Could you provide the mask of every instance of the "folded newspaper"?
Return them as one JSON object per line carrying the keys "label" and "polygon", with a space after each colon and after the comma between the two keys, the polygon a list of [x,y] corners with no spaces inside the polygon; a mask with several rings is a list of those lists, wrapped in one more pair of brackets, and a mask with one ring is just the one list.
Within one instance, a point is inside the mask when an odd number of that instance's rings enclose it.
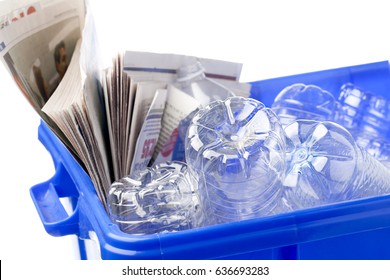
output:
{"label": "folded newspaper", "polygon": [[99,93],[96,81],[98,80],[97,74],[100,70],[95,58],[97,54],[93,21],[86,2],[78,0],[35,0],[13,1],[9,0],[0,2],[0,56],[21,91],[35,110],[68,148],[90,176],[95,186],[99,198],[104,202],[107,185],[111,183],[110,172],[110,161],[106,152],[105,130],[103,116],[104,107],[100,103]]}
{"label": "folded newspaper", "polygon": [[53,93],[64,76],[70,58],[76,46],[77,42],[81,37],[84,21],[84,7],[81,1],[62,1],[45,0],[41,1],[0,1],[0,55],[5,65],[23,94],[31,105],[43,119],[48,123],[67,146],[72,148],[68,140],[52,120],[41,111],[42,108]]}
{"label": "folded newspaper", "polygon": [[31,105],[70,151],[89,175],[96,189],[97,194],[105,207],[107,194],[112,182],[149,166],[155,162],[172,159],[173,146],[176,140],[171,138],[180,121],[199,106],[199,101],[179,90],[169,90],[176,79],[176,70],[182,66],[199,60],[203,66],[207,77],[214,79],[238,95],[249,96],[250,85],[239,82],[242,66],[238,63],[174,54],[164,54],[128,51],[113,58],[113,66],[104,70],[99,62],[102,55],[98,49],[98,43],[93,21],[88,2],[77,0],[67,0],[15,1],[10,0],[0,2],[0,56],[22,93]]}
{"label": "folded newspaper", "polygon": [[[138,167],[152,164],[156,159],[160,151],[169,139],[174,129],[178,126],[180,121],[188,115],[200,105],[196,99],[179,90],[169,90],[166,94],[162,94],[163,90],[167,90],[177,77],[176,70],[182,66],[200,61],[205,69],[206,77],[212,77],[220,83],[228,87],[236,94],[242,96],[249,96],[250,85],[238,82],[243,65],[237,63],[215,60],[184,55],[127,51],[123,54],[119,54],[113,61],[113,66],[105,71],[105,78],[103,82],[106,104],[107,121],[109,126],[111,155],[113,155],[114,179],[117,180],[135,172]],[[153,102],[161,102],[160,98],[165,100],[164,111],[159,117],[153,116],[159,120],[158,130],[148,137],[140,133],[142,125],[146,125],[150,114],[156,114],[153,110],[147,113]],[[164,153],[164,162],[172,159],[172,149]],[[148,161],[143,156],[141,146],[148,150]],[[144,129],[145,133],[149,133],[149,130]],[[142,138],[144,142],[140,144]]]}

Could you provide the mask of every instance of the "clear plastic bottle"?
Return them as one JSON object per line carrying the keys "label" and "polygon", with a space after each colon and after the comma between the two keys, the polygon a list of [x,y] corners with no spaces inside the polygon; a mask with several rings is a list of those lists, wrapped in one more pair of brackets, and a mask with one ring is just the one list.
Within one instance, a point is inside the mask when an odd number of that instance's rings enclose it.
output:
{"label": "clear plastic bottle", "polygon": [[390,171],[364,150],[358,146],[350,133],[344,127],[332,122],[325,122],[298,120],[285,128],[287,140],[292,149],[287,152],[287,160],[288,164],[286,176],[284,182],[284,201],[291,210],[301,209],[343,201],[390,193]]}
{"label": "clear plastic bottle", "polygon": [[380,96],[363,90],[350,83],[349,83],[342,86],[339,97],[340,109],[339,117],[336,121],[349,130],[356,140],[357,144],[364,149],[370,154],[379,160],[383,162],[390,160],[389,155],[390,139],[390,101]]}
{"label": "clear plastic bottle", "polygon": [[382,139],[376,139],[374,138],[369,141],[366,146],[365,149],[367,152],[379,161],[389,169],[390,169],[390,141]]}
{"label": "clear plastic bottle", "polygon": [[371,94],[365,91],[351,83],[346,83],[341,87],[338,99],[339,106],[338,111],[336,122],[344,127],[355,137],[357,135],[361,121],[362,115],[364,111]]}
{"label": "clear plastic bottle", "polygon": [[[207,78],[204,71],[205,70],[198,60],[194,64],[184,65],[177,70],[177,78],[173,86],[194,98],[200,103],[200,107],[208,105],[211,102],[217,100],[224,100],[227,98],[235,96],[234,92],[221,84],[212,79]],[[172,156],[172,160],[185,161],[184,142],[187,129],[192,118],[197,111],[196,109],[180,122],[178,129],[179,132]]]}
{"label": "clear plastic bottle", "polygon": [[107,201],[111,220],[118,225],[122,231],[132,234],[148,234],[178,231],[198,227],[202,225],[203,221],[203,210],[200,206],[197,194],[197,180],[189,171],[186,164],[181,162],[168,162],[157,165],[153,168],[148,168],[143,171],[136,174],[132,177],[125,177],[113,183],[110,189]]}
{"label": "clear plastic bottle", "polygon": [[337,103],[334,96],[327,91],[315,85],[308,85],[301,83],[297,83],[284,88],[276,97],[271,107],[279,118],[283,126],[285,126],[293,122],[298,119],[303,119],[323,121],[329,121],[333,120],[337,111]]}
{"label": "clear plastic bottle", "polygon": [[199,61],[197,61],[193,64],[185,65],[181,67],[177,70],[177,78],[174,84],[174,86],[193,97],[203,106],[205,106],[211,102],[215,100],[223,100],[227,98],[235,95],[231,90],[219,83],[212,79],[206,77],[204,70],[205,70]]}
{"label": "clear plastic bottle", "polygon": [[372,154],[376,157],[380,159],[382,151],[374,148],[382,148],[386,146],[387,139],[390,134],[390,101],[382,97],[375,95],[371,95],[370,99],[367,101],[367,105],[361,113],[361,118],[359,122],[359,128],[356,137],[357,142],[360,146],[369,150],[376,150],[375,154]]}
{"label": "clear plastic bottle", "polygon": [[185,144],[187,165],[197,174],[199,181],[199,192],[203,206],[208,215],[206,224],[216,224],[242,220],[274,214],[277,210],[282,191],[281,184],[285,169],[285,136],[280,123],[274,112],[258,101],[250,98],[232,97],[222,101],[214,101],[204,108],[200,108],[193,118],[188,130]]}

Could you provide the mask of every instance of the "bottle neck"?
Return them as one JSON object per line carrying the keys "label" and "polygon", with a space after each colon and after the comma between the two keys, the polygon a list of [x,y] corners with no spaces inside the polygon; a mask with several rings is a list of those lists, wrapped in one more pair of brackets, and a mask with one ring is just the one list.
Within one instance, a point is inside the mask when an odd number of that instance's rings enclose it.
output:
{"label": "bottle neck", "polygon": [[177,74],[178,76],[176,81],[179,83],[184,83],[195,80],[203,79],[205,78],[204,67],[199,63],[201,62],[196,62],[196,63],[188,65],[183,66],[178,69]]}

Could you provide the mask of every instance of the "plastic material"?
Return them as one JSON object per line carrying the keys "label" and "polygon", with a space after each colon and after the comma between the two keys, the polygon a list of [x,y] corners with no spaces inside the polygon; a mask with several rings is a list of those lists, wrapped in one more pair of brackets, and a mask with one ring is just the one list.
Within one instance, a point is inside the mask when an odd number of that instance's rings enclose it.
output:
{"label": "plastic material", "polygon": [[365,148],[365,149],[368,153],[372,155],[381,162],[387,166],[390,166],[390,141],[386,139],[387,140],[379,139],[373,139],[369,141],[369,142]]}
{"label": "plastic material", "polygon": [[[54,236],[61,236],[71,234],[77,234],[79,229],[78,224],[78,209],[76,204],[73,213],[69,216],[60,200],[61,197],[68,197],[77,202],[77,197],[74,197],[73,189],[63,189],[65,188],[58,189],[60,182],[62,184],[66,184],[66,180],[68,176],[66,172],[60,171],[63,169],[59,169],[55,176],[51,180],[32,187],[30,191],[32,198],[47,232]],[[66,194],[60,192],[68,192]]]}
{"label": "plastic material", "polygon": [[186,161],[199,177],[199,188],[201,199],[208,214],[208,224],[223,223],[270,215],[276,209],[282,189],[281,182],[283,178],[285,165],[285,140],[283,130],[278,119],[274,113],[257,100],[238,97],[232,97],[222,101],[215,101],[198,111],[193,118],[188,130],[186,141]]}
{"label": "plastic material", "polygon": [[364,149],[371,155],[381,161],[389,161],[390,133],[390,101],[387,99],[372,92],[368,92],[349,83],[342,86],[339,96],[340,112],[336,121],[349,130],[356,140],[357,144]]}
{"label": "plastic material", "polygon": [[347,83],[341,87],[340,92],[338,97],[339,107],[339,113],[336,122],[348,129],[353,136],[357,135],[363,112],[364,112],[370,94],[350,83]]}
{"label": "plastic material", "polygon": [[284,183],[285,189],[284,196],[287,204],[294,210],[361,198],[386,194],[390,194],[390,170],[387,169],[364,150],[357,146],[353,137],[345,128],[335,123],[303,120],[298,120],[285,128],[288,140],[295,147],[287,154],[289,166]]}
{"label": "plastic material", "polygon": [[188,170],[187,165],[180,162],[168,162],[166,163],[157,165],[153,168],[149,168],[130,177],[123,178],[113,183],[110,189],[107,202],[111,219],[125,232],[135,234],[148,234],[160,232],[172,232],[198,227],[203,218],[202,210],[199,206],[199,201],[196,190],[197,188],[197,181]]}
{"label": "plastic material", "polygon": [[307,85],[300,83],[289,86],[283,89],[276,97],[271,107],[273,111],[277,114],[283,126],[288,125],[298,119],[303,119],[323,121],[332,121],[337,110],[337,104],[334,96],[330,93],[315,85]]}
{"label": "plastic material", "polygon": [[206,77],[204,71],[203,67],[198,60],[195,64],[185,65],[179,68],[177,72],[178,77],[174,85],[176,87],[193,97],[203,106],[205,106],[211,102],[215,100],[223,100],[227,98],[235,95],[232,91],[215,81]]}
{"label": "plastic material", "polygon": [[[102,259],[366,259],[390,259],[390,196],[386,195],[329,205],[226,224],[222,224],[170,233],[160,233],[145,235],[133,235],[122,232],[117,225],[112,222],[98,198],[91,180],[67,150],[43,122],[39,127],[39,139],[52,155],[56,168],[55,191],[59,197],[72,197],[75,201],[75,212],[67,217],[74,219],[71,223],[62,223],[66,218],[64,213],[50,221],[41,215],[42,222],[49,234],[62,235],[76,233],[81,243],[93,243]],[[332,93],[338,92],[342,85],[349,82],[390,99],[390,79],[388,61],[309,73],[254,82],[252,84],[251,97],[259,100],[269,107],[276,96],[284,87],[296,83],[315,84]],[[42,214],[42,207],[46,207],[45,213],[57,212],[58,203],[51,203],[52,198],[42,195],[36,205],[38,212]]]}
{"label": "plastic material", "polygon": [[390,101],[384,98],[376,95],[372,95],[369,100],[367,106],[362,114],[362,118],[360,126],[360,132],[370,134],[372,138],[376,137],[385,139],[390,137]]}
{"label": "plastic material", "polygon": [[390,101],[376,95],[373,95],[369,100],[366,107],[363,111],[361,121],[356,138],[359,145],[365,149],[376,158],[380,160],[390,160],[389,152],[390,142]]}
{"label": "plastic material", "polygon": [[[214,80],[206,77],[203,67],[199,61],[198,61],[193,64],[181,66],[177,72],[178,77],[173,86],[179,89],[194,98],[198,102],[200,103],[200,107],[208,105],[211,102],[217,100],[224,100],[235,95],[231,90]],[[185,151],[184,145],[185,141],[185,137],[190,121],[197,111],[196,109],[183,119],[179,123],[177,139],[172,157],[172,160],[181,161],[185,161]]]}

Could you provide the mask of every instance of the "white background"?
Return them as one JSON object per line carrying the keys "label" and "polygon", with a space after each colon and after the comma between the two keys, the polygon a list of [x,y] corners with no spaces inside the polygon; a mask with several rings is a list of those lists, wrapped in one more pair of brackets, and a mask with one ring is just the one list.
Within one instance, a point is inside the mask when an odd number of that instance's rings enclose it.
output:
{"label": "white background", "polygon": [[[280,76],[385,60],[390,58],[390,15],[386,1],[277,1],[229,1],[198,0],[194,1],[148,1],[90,0],[96,20],[99,38],[108,57],[112,52],[123,49],[184,54],[240,62],[244,64],[241,81],[251,81]],[[3,65],[0,65],[0,159],[1,163],[0,176],[0,222],[0,259],[15,259],[25,258],[43,265],[48,260],[63,261],[77,258],[72,237],[51,237],[45,231],[30,197],[29,188],[50,178],[54,172],[51,158],[37,138],[37,131],[40,119],[18,90]]]}

